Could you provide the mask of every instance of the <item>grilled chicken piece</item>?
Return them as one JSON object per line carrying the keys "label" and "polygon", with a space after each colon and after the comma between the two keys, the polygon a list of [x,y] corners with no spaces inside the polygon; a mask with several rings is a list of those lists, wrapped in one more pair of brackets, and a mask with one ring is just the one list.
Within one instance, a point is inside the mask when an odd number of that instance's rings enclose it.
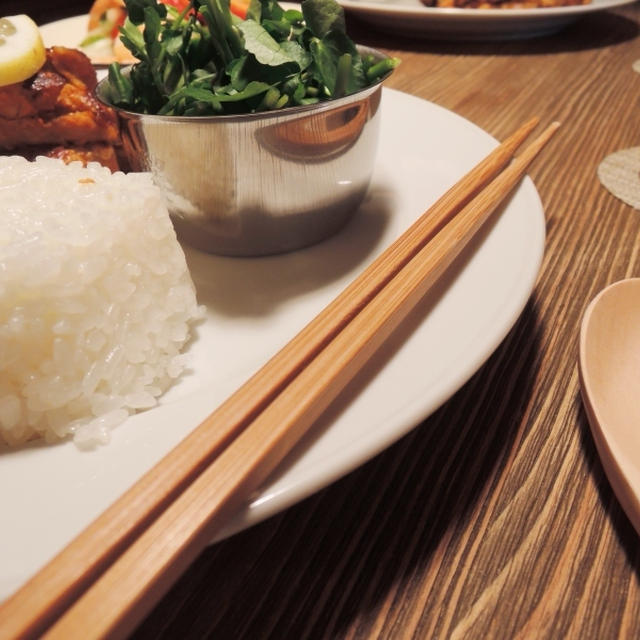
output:
{"label": "grilled chicken piece", "polygon": [[45,152],[44,155],[54,158],[59,158],[68,164],[75,161],[80,161],[85,166],[90,162],[98,162],[102,165],[107,167],[113,172],[117,171],[121,168],[113,146],[106,143],[93,143],[83,147],[55,147]]}
{"label": "grilled chicken piece", "polygon": [[91,162],[97,162],[113,171],[122,170],[127,163],[119,158],[113,145],[102,142],[97,142],[81,146],[64,146],[34,145],[16,148],[6,154],[18,155],[22,156],[31,161],[38,156],[44,156],[63,160],[67,164],[75,161],[79,161],[85,166]]}
{"label": "grilled chicken piece", "polygon": [[58,47],[47,49],[47,61],[39,72],[24,82],[0,88],[0,149],[9,150],[28,145],[84,145],[94,142],[118,143],[119,134],[116,115],[91,94],[96,84],[95,72],[87,57],[80,51]]}
{"label": "grilled chicken piece", "polygon": [[46,144],[59,145],[69,144],[74,145],[81,145],[93,142],[103,141],[116,142],[117,136],[111,136],[111,130],[117,133],[117,128],[110,122],[89,111],[78,111],[59,115],[49,119],[45,119],[38,117],[28,117],[15,120],[0,119],[0,147],[6,150],[11,150],[17,147],[27,145],[42,145]]}
{"label": "grilled chicken piece", "polygon": [[91,91],[95,88],[97,81],[95,70],[91,62],[87,56],[79,50],[62,47],[52,47],[47,50],[47,62],[43,68],[50,66],[50,68],[60,74],[70,83],[80,88],[85,88]]}

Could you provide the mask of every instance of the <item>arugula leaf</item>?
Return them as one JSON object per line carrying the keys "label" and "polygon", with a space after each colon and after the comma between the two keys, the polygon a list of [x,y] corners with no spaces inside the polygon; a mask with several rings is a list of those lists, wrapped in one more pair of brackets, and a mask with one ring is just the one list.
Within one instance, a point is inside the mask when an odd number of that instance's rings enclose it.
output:
{"label": "arugula leaf", "polygon": [[119,28],[120,36],[123,43],[136,58],[143,60],[148,59],[145,42],[142,34],[129,17],[128,17],[122,27]]}
{"label": "arugula leaf", "polygon": [[246,55],[233,61],[227,68],[227,73],[230,79],[230,85],[239,91],[243,90],[249,82],[249,79],[245,76],[244,71],[249,56]]}
{"label": "arugula leaf", "polygon": [[156,12],[161,19],[167,16],[167,8],[165,4],[155,2],[157,0],[127,0],[125,3],[127,9],[128,17],[134,25],[142,25],[145,21],[144,11],[148,8]]}
{"label": "arugula leaf", "polygon": [[162,53],[159,39],[161,28],[161,22],[157,12],[147,6],[144,11],[144,29],[142,35],[146,46],[148,57],[155,58],[163,54]]}
{"label": "arugula leaf", "polygon": [[131,103],[133,99],[133,85],[130,79],[122,74],[120,67],[117,63],[112,63],[109,67],[108,71],[109,85],[109,100],[116,105],[127,105]]}
{"label": "arugula leaf", "polygon": [[249,6],[247,10],[246,19],[252,19],[259,23],[261,22],[262,14],[262,4],[260,0],[251,0]]}
{"label": "arugula leaf", "polygon": [[210,32],[209,39],[219,58],[221,66],[226,66],[234,57],[228,42],[225,37],[224,18],[218,9],[217,5],[210,0],[207,0],[207,4],[199,6],[199,12],[204,18]]}
{"label": "arugula leaf", "polygon": [[304,18],[307,26],[316,37],[321,38],[325,36],[331,31],[336,31],[346,33],[346,27],[345,23],[344,12],[341,6],[333,0],[303,0],[301,7]]}
{"label": "arugula leaf", "polygon": [[293,60],[297,63],[301,70],[305,70],[313,61],[311,54],[307,51],[298,43],[294,41],[285,41],[280,44],[281,49]]}
{"label": "arugula leaf", "polygon": [[185,38],[183,34],[178,34],[174,35],[170,33],[162,39],[168,56],[173,57],[177,56],[183,47],[185,43]]}
{"label": "arugula leaf", "polygon": [[233,93],[220,93],[216,94],[216,98],[221,102],[239,102],[251,97],[263,94],[270,89],[270,85],[266,83],[256,81],[252,81],[241,91]]}
{"label": "arugula leaf", "polygon": [[277,20],[269,19],[265,19],[260,24],[271,36],[279,42],[286,42],[292,30],[291,24],[285,19]]}
{"label": "arugula leaf", "polygon": [[260,0],[262,5],[261,12],[261,19],[262,21],[270,19],[273,20],[280,20],[284,14],[284,10],[280,6],[276,0]]}
{"label": "arugula leaf", "polygon": [[328,44],[318,38],[314,38],[310,43],[310,49],[315,65],[315,74],[316,78],[325,88],[328,95],[331,96],[334,92],[337,74],[337,64],[336,57]]}
{"label": "arugula leaf", "polygon": [[260,63],[271,66],[277,66],[292,62],[297,62],[262,26],[252,20],[248,20],[239,24],[238,26],[244,37],[244,41],[247,51],[253,54]]}

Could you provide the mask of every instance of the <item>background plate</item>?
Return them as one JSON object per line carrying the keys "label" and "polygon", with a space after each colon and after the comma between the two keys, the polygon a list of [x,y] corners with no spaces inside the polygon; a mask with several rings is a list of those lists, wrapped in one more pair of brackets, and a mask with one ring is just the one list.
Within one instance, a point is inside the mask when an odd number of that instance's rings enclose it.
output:
{"label": "background plate", "polygon": [[386,31],[409,33],[423,37],[441,40],[459,39],[478,40],[520,39],[546,35],[556,32],[568,24],[589,13],[600,11],[631,3],[636,0],[592,0],[591,4],[565,7],[521,9],[455,9],[426,7],[418,0],[393,0],[386,2],[378,2],[367,0],[337,0],[348,12]]}
{"label": "background plate", "polygon": [[[132,417],[112,432],[112,442],[91,452],[81,452],[72,442],[54,446],[32,445],[18,450],[0,452],[2,539],[0,547],[0,599],[7,596],[57,552],[146,471],[307,322],[439,196],[497,144],[494,139],[471,123],[435,104],[386,88],[383,93],[380,145],[375,172],[367,198],[349,225],[334,237],[314,247],[286,255],[255,259],[222,258],[185,249],[200,301],[207,309],[207,316],[189,347],[192,371],[164,396],[160,406]],[[363,375],[359,376],[282,466],[281,470],[224,531],[221,538],[276,513],[359,466],[409,431],[459,389],[495,349],[517,319],[534,286],[543,253],[545,221],[537,190],[527,177],[498,218],[451,273],[442,287],[424,300]]]}
{"label": "background plate", "polygon": [[[601,11],[632,3],[636,0],[592,0],[590,4],[584,5],[538,9],[457,9],[435,8],[424,6],[420,0],[393,0],[377,2],[373,0],[337,0],[348,12],[386,32],[407,33],[416,36],[441,40],[488,40],[521,39],[552,34],[589,13]],[[77,47],[86,34],[87,16],[83,15],[60,20],[40,27],[46,46],[59,45]]]}
{"label": "background plate", "polygon": [[87,34],[88,19],[88,15],[78,15],[48,23],[48,24],[38,26],[46,47],[57,46],[62,46],[72,48],[78,48],[80,44]]}

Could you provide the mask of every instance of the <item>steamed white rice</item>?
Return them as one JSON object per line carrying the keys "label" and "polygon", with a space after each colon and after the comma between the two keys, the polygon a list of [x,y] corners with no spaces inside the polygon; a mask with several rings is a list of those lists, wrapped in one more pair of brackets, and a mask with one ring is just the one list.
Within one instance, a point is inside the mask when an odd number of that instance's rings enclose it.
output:
{"label": "steamed white rice", "polygon": [[185,362],[179,353],[189,338],[189,323],[200,316],[193,285],[162,196],[147,174],[114,174],[95,163],[84,169],[78,162],[67,166],[57,159],[39,158],[33,163],[18,157],[0,157],[0,441],[14,445],[38,436],[52,442],[73,435],[75,441],[83,446],[108,441],[109,431],[134,411],[155,406],[159,397],[181,373]]}

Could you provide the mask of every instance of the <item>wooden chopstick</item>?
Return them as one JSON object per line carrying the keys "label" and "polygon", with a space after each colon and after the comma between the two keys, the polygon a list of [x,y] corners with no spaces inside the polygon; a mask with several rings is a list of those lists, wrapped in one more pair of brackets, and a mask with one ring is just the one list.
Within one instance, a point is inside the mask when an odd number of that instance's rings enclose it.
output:
{"label": "wooden chopstick", "polygon": [[202,550],[231,513],[261,484],[330,403],[384,342],[391,333],[452,263],[520,180],[529,164],[556,131],[558,125],[554,123],[516,160],[412,258],[398,273],[301,372],[287,387],[191,484],[60,619],[45,637],[63,640],[86,638],[87,630],[95,637],[121,637],[130,632]]}
{"label": "wooden chopstick", "polygon": [[[198,479],[194,481],[229,442],[260,414],[287,385],[322,351],[423,248],[510,160],[515,150],[538,122],[534,119],[521,128],[450,190],[295,338],[166,457],[0,608],[0,637],[38,636],[99,573],[153,521],[178,494],[184,493],[174,511],[168,508],[157,522],[162,526],[187,504],[197,505],[202,496],[200,486],[211,482],[208,476],[225,470],[231,454],[227,452]],[[216,519],[180,539],[178,556],[169,562],[170,570],[158,580],[152,578],[148,581],[150,591],[138,596],[131,595],[133,605],[117,624],[119,631],[128,629],[154,599],[153,594],[160,594],[200,548],[210,540],[210,531],[225,513],[221,510]],[[248,486],[256,486],[282,457],[332,395],[325,391],[322,402],[314,400],[304,420],[299,422],[271,448],[263,464],[254,467],[248,478],[239,483],[225,503],[228,509],[245,495]],[[326,389],[338,390],[345,379],[351,376],[364,356],[359,354]],[[151,538],[145,533],[121,559],[130,558],[134,548],[143,550]],[[383,325],[377,339],[386,335],[396,321],[387,320]],[[251,444],[252,435],[238,441],[233,451]],[[282,401],[270,407],[267,417],[282,409]],[[96,629],[93,612],[90,625],[81,630]],[[153,536],[158,529],[155,523],[148,531]],[[503,175],[514,175],[513,164]],[[263,424],[266,418],[262,417],[251,426]],[[172,524],[180,528],[181,515]],[[118,585],[116,591],[124,595],[125,591]],[[294,405],[304,406],[296,398]],[[193,482],[188,493],[184,489]],[[146,605],[138,608],[141,599]]]}

